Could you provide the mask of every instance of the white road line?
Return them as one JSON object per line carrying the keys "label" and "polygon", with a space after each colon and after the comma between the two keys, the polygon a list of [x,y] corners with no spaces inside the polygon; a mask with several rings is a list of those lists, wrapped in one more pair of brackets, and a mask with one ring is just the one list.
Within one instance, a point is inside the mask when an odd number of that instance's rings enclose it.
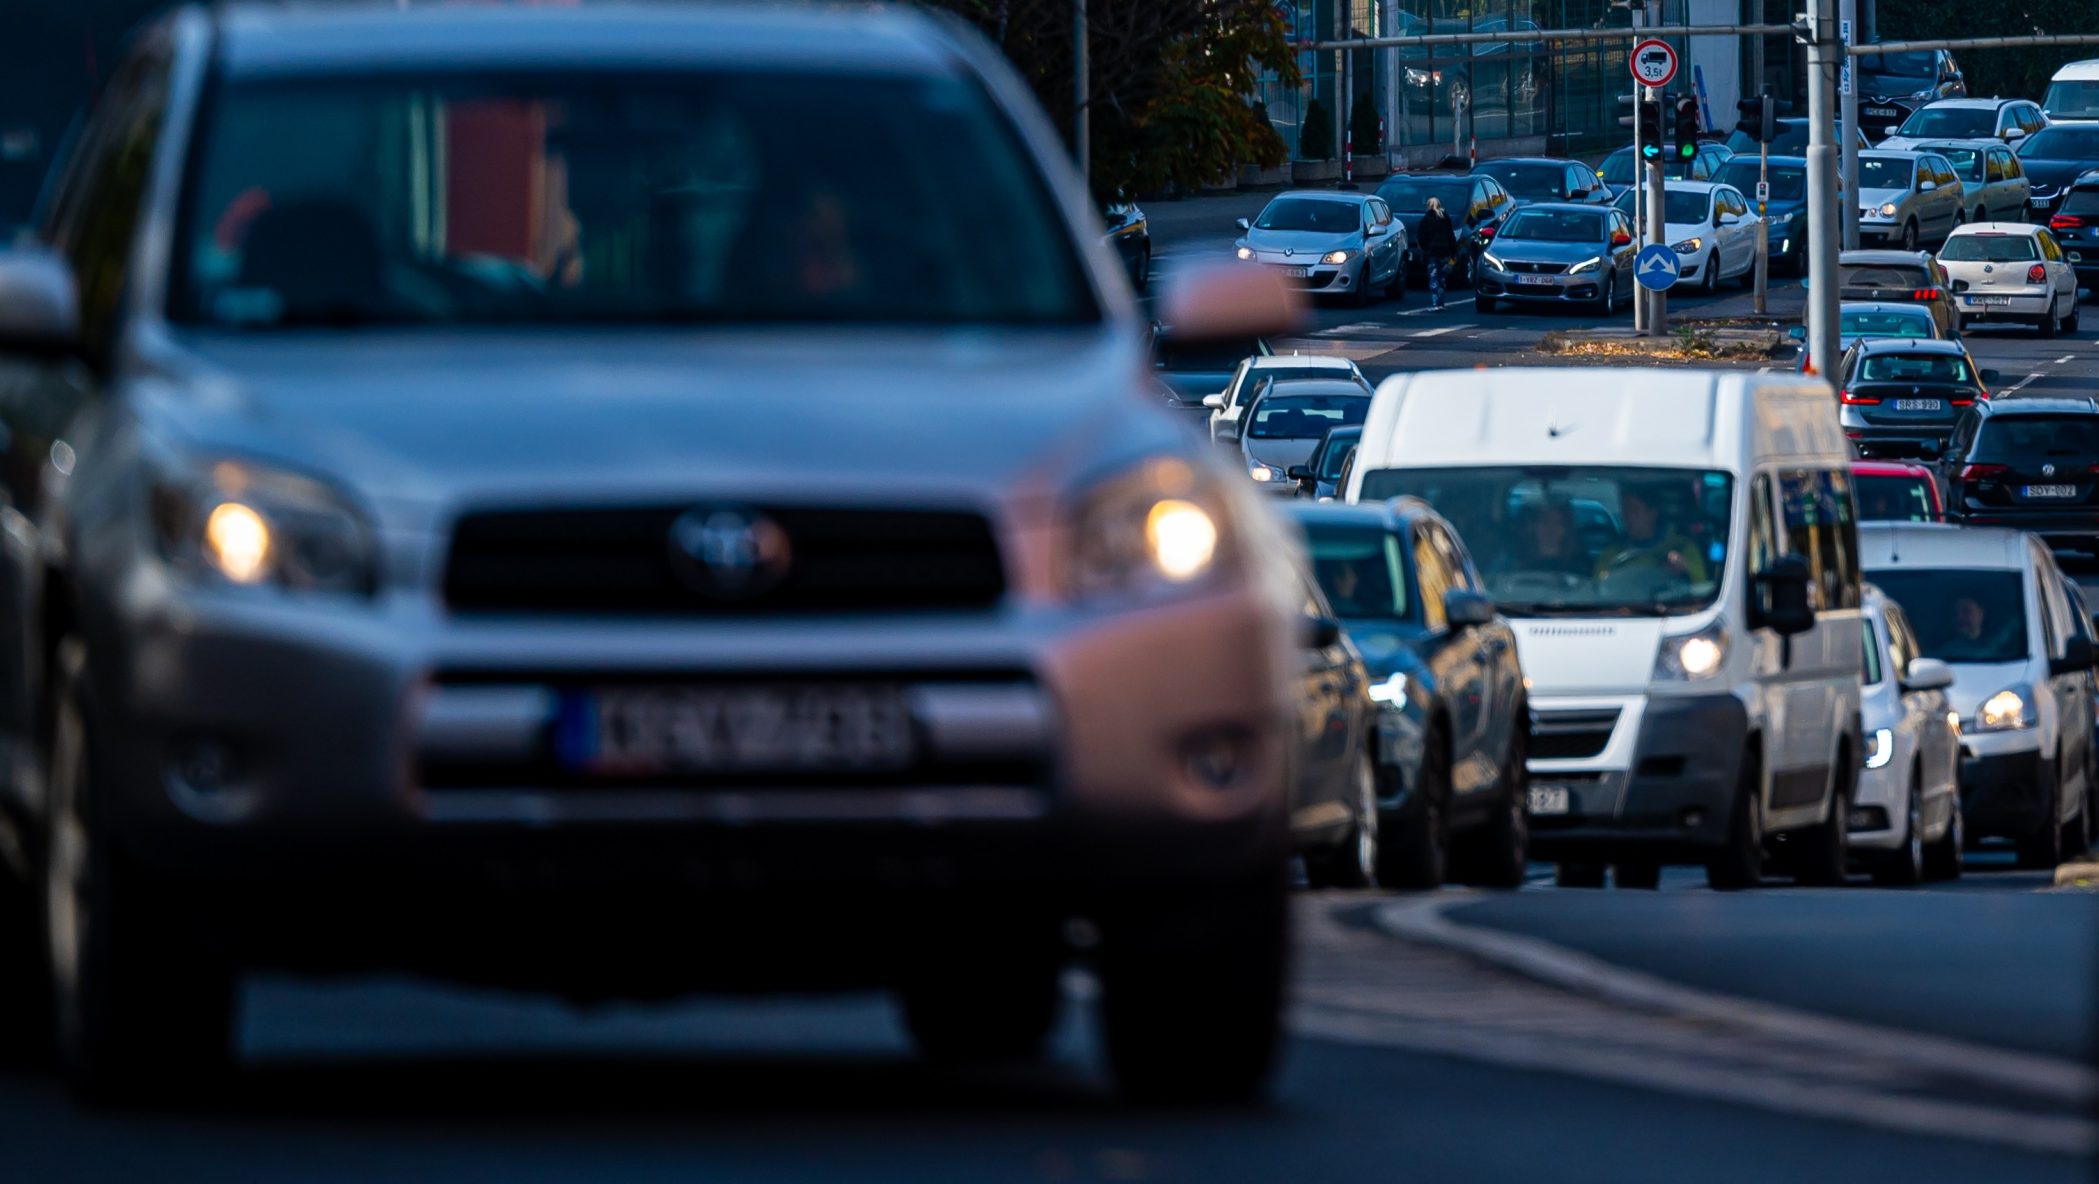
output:
{"label": "white road line", "polygon": [[2066,355],[2055,360],[2054,364],[2059,365],[2066,364],[2074,360],[2075,355]]}
{"label": "white road line", "polygon": [[1381,322],[1360,322],[1317,331],[1316,336],[1332,337],[1372,330],[1385,328]]}
{"label": "white road line", "polygon": [[1415,338],[1421,338],[1432,337],[1453,332],[1458,330],[1473,327],[1469,325],[1452,325],[1424,330],[1416,331],[1410,335]]}
{"label": "white road line", "polygon": [[1394,315],[1404,317],[1426,315],[1450,311],[1461,305],[1474,304],[1474,298],[1467,297],[1447,300],[1443,309],[1439,310],[1429,305],[1397,311]]}
{"label": "white road line", "polygon": [[2015,393],[2036,379],[2042,377],[2041,372],[2034,372],[2029,374],[2017,383],[2003,390],[1999,394],[2010,394]]}

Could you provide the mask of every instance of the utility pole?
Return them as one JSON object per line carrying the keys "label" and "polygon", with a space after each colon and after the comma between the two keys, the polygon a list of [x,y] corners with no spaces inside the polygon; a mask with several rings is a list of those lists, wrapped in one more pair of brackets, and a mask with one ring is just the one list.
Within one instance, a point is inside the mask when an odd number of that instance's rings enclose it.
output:
{"label": "utility pole", "polygon": [[1074,54],[1074,149],[1077,165],[1082,178],[1090,181],[1090,70],[1088,40],[1088,0],[1074,0],[1073,50]]}
{"label": "utility pole", "polygon": [[[1666,244],[1666,190],[1664,173],[1663,154],[1659,153],[1646,167],[1647,205],[1647,240],[1649,244]],[[1646,336],[1659,337],[1665,335],[1667,323],[1667,301],[1665,288],[1651,291],[1651,306],[1646,327]],[[1648,86],[1645,90],[1647,101],[1660,104],[1660,91]]]}
{"label": "utility pole", "polygon": [[1836,188],[1839,177],[1839,157],[1833,142],[1838,59],[1843,55],[1831,9],[1835,0],[1807,0],[1809,133],[1805,178],[1809,208],[1808,227],[1809,275],[1806,328],[1811,362],[1818,373],[1828,380],[1838,362],[1838,257],[1842,231]]}
{"label": "utility pole", "polygon": [[1854,61],[1848,52],[1849,47],[1861,40],[1858,18],[1859,0],[1841,0],[1840,32],[1846,52],[1841,60],[1841,170],[1842,182],[1840,206],[1843,229],[1843,248],[1858,249],[1860,209],[1852,196],[1858,193],[1858,144],[1859,134],[1858,91]]}

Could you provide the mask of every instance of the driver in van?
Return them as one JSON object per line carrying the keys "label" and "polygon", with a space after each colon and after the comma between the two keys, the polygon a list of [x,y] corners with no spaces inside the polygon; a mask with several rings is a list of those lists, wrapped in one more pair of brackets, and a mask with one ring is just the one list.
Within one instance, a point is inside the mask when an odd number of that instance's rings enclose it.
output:
{"label": "driver in van", "polygon": [[1526,546],[1518,561],[1522,568],[1530,572],[1558,574],[1585,579],[1593,573],[1594,566],[1583,552],[1576,534],[1573,513],[1567,502],[1558,498],[1547,498],[1531,510],[1525,536]]}
{"label": "driver in van", "polygon": [[1640,486],[1628,486],[1621,491],[1621,507],[1626,536],[1620,545],[1605,552],[1598,560],[1597,577],[1603,579],[1616,572],[1646,567],[1658,567],[1696,583],[1706,582],[1708,575],[1705,559],[1693,543],[1671,526],[1664,528],[1661,511],[1663,496],[1659,490]]}

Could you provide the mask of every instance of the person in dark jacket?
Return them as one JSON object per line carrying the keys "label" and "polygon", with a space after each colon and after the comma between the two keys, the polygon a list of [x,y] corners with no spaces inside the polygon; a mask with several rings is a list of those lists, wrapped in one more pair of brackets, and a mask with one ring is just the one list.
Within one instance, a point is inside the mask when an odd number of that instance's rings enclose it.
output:
{"label": "person in dark jacket", "polygon": [[1452,222],[1442,207],[1439,199],[1432,197],[1427,201],[1427,208],[1419,224],[1418,232],[1421,246],[1427,258],[1426,268],[1432,309],[1443,308],[1443,291],[1445,276],[1457,251],[1457,244]]}

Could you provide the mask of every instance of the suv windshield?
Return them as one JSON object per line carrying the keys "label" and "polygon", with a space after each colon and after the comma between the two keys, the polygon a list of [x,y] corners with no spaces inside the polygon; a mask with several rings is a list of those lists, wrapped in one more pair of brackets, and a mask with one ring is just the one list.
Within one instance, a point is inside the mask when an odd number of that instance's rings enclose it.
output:
{"label": "suv windshield", "polygon": [[1524,240],[1559,243],[1602,243],[1604,236],[1604,217],[1599,213],[1565,210],[1522,210],[1512,217],[1501,235],[1502,240]]}
{"label": "suv windshield", "polygon": [[1313,523],[1307,525],[1307,540],[1314,573],[1335,614],[1343,620],[1375,620],[1404,621],[1413,619],[1412,599],[1409,594],[1406,565],[1400,537],[1383,529],[1356,525]]}
{"label": "suv windshield", "polygon": [[1941,261],[1964,262],[2024,262],[2039,259],[2036,237],[2024,234],[1972,233],[1951,236],[1938,253]]}
{"label": "suv windshield", "polygon": [[2022,578],[2017,571],[1959,569],[1867,571],[1867,578],[1904,607],[1925,655],[1952,663],[1994,663],[2022,661],[2029,655]]}
{"label": "suv windshield", "polygon": [[1911,51],[1876,55],[1863,59],[1857,68],[1859,89],[1866,95],[1881,96],[1905,96],[1931,90],[1938,81],[1938,65],[1935,52],[1927,51]]}
{"label": "suv windshield", "polygon": [[1926,522],[1935,521],[1927,483],[1930,477],[1873,476],[1853,474],[1853,486],[1861,521],[1895,521]]}
{"label": "suv windshield", "polygon": [[668,74],[466,73],[224,83],[207,109],[181,220],[169,311],[178,322],[258,330],[313,325],[563,322],[712,323],[780,322],[1041,325],[1099,321],[1100,311],[1063,219],[1016,132],[972,79],[746,70]]}
{"label": "suv windshield", "polygon": [[[1792,202],[1802,200],[1805,194],[1805,171],[1802,167],[1773,165],[1769,170],[1770,200],[1774,202]],[[1754,194],[1759,177],[1760,165],[1753,155],[1749,160],[1731,160],[1722,165],[1715,175],[1713,180],[1729,185],[1746,194]]]}
{"label": "suv windshield", "polygon": [[1463,538],[1476,541],[1472,554],[1489,590],[1510,616],[1665,615],[1690,611],[1713,602],[1726,567],[1733,480],[1727,473],[1669,468],[1486,466],[1459,468],[1380,470],[1364,474],[1360,500],[1368,502],[1404,495],[1422,496],[1454,523]]}
{"label": "suv windshield", "polygon": [[1896,134],[1903,137],[1989,138],[1996,134],[1997,112],[1992,108],[1966,107],[1927,107],[1914,113],[1901,125]]}
{"label": "suv windshield", "polygon": [[1345,234],[1361,229],[1361,216],[1356,203],[1318,198],[1281,197],[1272,201],[1265,207],[1254,225],[1256,229],[1280,231],[1304,231]]}
{"label": "suv windshield", "polygon": [[1858,159],[1859,185],[1862,190],[1887,189],[1906,189],[1910,186],[1914,162],[1909,160],[1883,157],[1862,157]]}
{"label": "suv windshield", "polygon": [[2099,454],[2099,415],[2000,415],[1984,420],[1966,459],[1971,462],[2013,464],[2049,457],[2082,458]]}
{"label": "suv windshield", "polygon": [[2053,119],[2099,119],[2099,80],[2062,80],[2053,82],[2048,89],[2042,103],[2043,110]]}
{"label": "suv windshield", "polygon": [[[2050,127],[2034,133],[2020,142],[2015,151],[2021,158],[2081,161],[2099,159],[2099,128],[2073,127]],[[2056,118],[2064,118],[2062,112],[2056,112]],[[2099,118],[2098,112],[2089,118]]]}

